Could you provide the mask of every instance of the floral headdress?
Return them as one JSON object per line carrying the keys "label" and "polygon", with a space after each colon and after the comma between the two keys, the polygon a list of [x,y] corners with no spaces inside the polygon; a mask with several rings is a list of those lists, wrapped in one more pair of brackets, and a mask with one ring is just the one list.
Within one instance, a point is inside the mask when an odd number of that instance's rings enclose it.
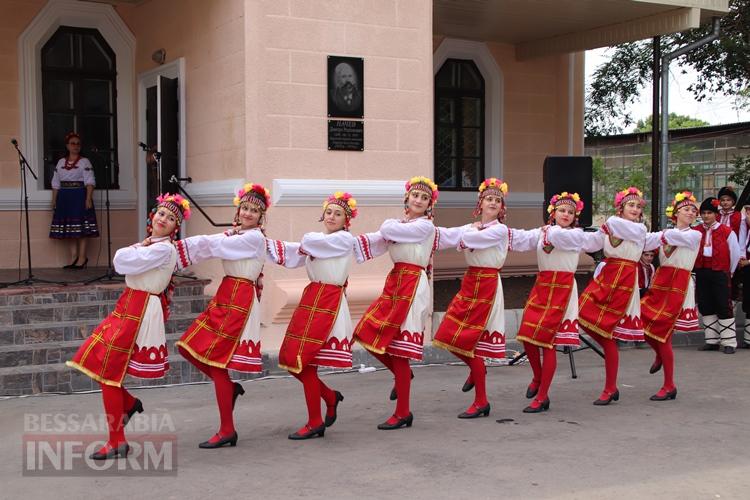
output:
{"label": "floral headdress", "polygon": [[666,215],[673,220],[675,220],[677,211],[684,206],[692,205],[698,208],[698,203],[696,198],[691,191],[683,191],[676,194],[670,205],[667,206],[665,210]]}
{"label": "floral headdress", "polygon": [[78,138],[80,142],[81,138],[80,135],[77,133],[72,131],[65,135],[64,142],[67,145],[72,138]]}
{"label": "floral headdress", "polygon": [[438,187],[430,178],[420,176],[416,176],[409,179],[405,184],[404,208],[406,213],[408,210],[408,206],[407,206],[409,193],[413,190],[422,191],[430,196],[430,201],[428,209],[425,214],[430,218],[433,216],[434,206],[437,202],[439,196]]}
{"label": "floral headdress", "polygon": [[163,193],[156,198],[157,205],[152,209],[147,222],[147,231],[150,236],[153,230],[152,225],[154,216],[159,208],[164,208],[174,215],[177,221],[175,229],[169,237],[174,237],[179,229],[184,220],[189,220],[191,213],[190,202],[182,196],[178,194]]}
{"label": "floral headdress", "polygon": [[[344,210],[345,218],[345,229],[349,230],[351,219],[355,218],[358,214],[357,201],[350,193],[338,191],[326,199],[323,204],[323,213],[327,209],[329,205],[336,205],[340,207]],[[324,221],[324,213],[319,220],[320,221]]]}
{"label": "floral headdress", "polygon": [[642,191],[635,187],[632,186],[616,193],[614,203],[615,208],[620,209],[629,201],[634,200],[638,200],[641,208],[645,207],[646,203]]}
{"label": "floral headdress", "polygon": [[239,207],[244,202],[248,202],[257,206],[263,211],[266,211],[271,205],[271,196],[269,191],[265,187],[260,184],[250,183],[246,183],[243,187],[238,190],[233,200],[233,205]]}
{"label": "floral headdress", "polygon": [[486,178],[480,185],[478,189],[478,196],[477,203],[473,212],[473,216],[478,217],[481,213],[481,205],[483,198],[489,195],[499,196],[501,199],[501,210],[497,220],[504,221],[505,213],[505,195],[507,195],[509,189],[507,183],[500,179],[494,178]]}
{"label": "floral headdress", "polygon": [[555,195],[550,199],[549,204],[547,208],[547,212],[550,216],[550,223],[552,223],[554,211],[561,205],[569,205],[574,207],[576,220],[579,216],[584,208],[584,204],[578,193],[570,193],[566,191]]}

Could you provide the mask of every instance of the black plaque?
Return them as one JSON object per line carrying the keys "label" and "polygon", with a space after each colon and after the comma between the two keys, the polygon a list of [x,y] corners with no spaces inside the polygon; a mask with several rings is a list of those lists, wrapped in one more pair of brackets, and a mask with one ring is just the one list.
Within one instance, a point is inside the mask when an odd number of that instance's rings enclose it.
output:
{"label": "black plaque", "polygon": [[364,102],[363,59],[354,57],[328,56],[327,69],[328,76],[327,80],[328,100],[328,117],[363,118]]}
{"label": "black plaque", "polygon": [[360,121],[348,120],[328,120],[328,150],[358,151],[364,151],[364,123]]}

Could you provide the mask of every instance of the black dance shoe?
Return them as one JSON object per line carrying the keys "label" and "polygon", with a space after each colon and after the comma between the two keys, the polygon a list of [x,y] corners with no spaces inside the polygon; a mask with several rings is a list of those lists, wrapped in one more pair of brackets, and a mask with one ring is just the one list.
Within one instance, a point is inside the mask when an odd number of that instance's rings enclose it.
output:
{"label": "black dance shoe", "polygon": [[106,445],[98,451],[90,455],[89,458],[95,460],[105,460],[115,458],[126,458],[129,452],[130,448],[127,443],[121,443],[117,448],[113,448],[108,444]]}
{"label": "black dance shoe", "polygon": [[479,408],[473,405],[470,409],[472,409],[475,411],[466,411],[460,414],[459,414],[457,418],[462,419],[472,419],[485,416],[489,416],[491,407],[489,403],[484,406]]}
{"label": "black dance shoe", "polygon": [[527,387],[526,393],[525,395],[527,399],[531,399],[535,397],[538,393],[539,385],[533,386],[535,385],[531,384]]}
{"label": "black dance shoe", "polygon": [[66,265],[61,268],[66,269],[73,269],[76,267],[76,263],[78,259],[78,257],[76,256],[71,264]]}
{"label": "black dance shoe", "polygon": [[390,423],[387,421],[378,425],[377,428],[381,430],[393,430],[398,429],[405,426],[407,427],[411,427],[413,422],[413,414],[410,412],[407,417],[402,418],[398,418],[395,423]]}
{"label": "black dance shoe", "polygon": [[651,402],[652,401],[661,401],[672,400],[676,399],[677,391],[676,387],[673,389],[663,394],[658,393],[650,397]]}
{"label": "black dance shoe", "polygon": [[468,392],[472,390],[473,389],[475,385],[473,381],[472,382],[470,378],[467,378],[467,379],[464,383],[461,389],[462,392]]}
{"label": "black dance shoe", "polygon": [[235,404],[238,397],[245,394],[245,391],[243,387],[240,383],[234,382],[233,385],[233,391],[232,408],[234,411]]}
{"label": "black dance shoe", "polygon": [[84,269],[87,265],[89,259],[87,257],[84,261],[84,263],[80,265],[75,264],[71,266],[71,269]]}
{"label": "black dance shoe", "polygon": [[662,361],[659,359],[654,360],[654,361],[649,369],[649,374],[654,374],[658,372],[662,367]]}
{"label": "black dance shoe", "polygon": [[729,346],[725,346],[723,349],[723,353],[726,354],[734,354],[736,351],[735,347]]}
{"label": "black dance shoe", "polygon": [[542,402],[534,399],[534,403],[537,403],[536,407],[533,403],[522,410],[525,413],[537,413],[549,410],[550,402],[549,397]]}
{"label": "black dance shoe", "polygon": [[306,440],[311,438],[320,437],[324,437],[326,426],[324,424],[314,428],[311,428],[306,424],[303,432],[298,431],[292,434],[288,435],[288,439],[293,440]]}
{"label": "black dance shoe", "polygon": [[[389,400],[394,401],[398,398],[396,389],[394,385],[389,396]],[[411,379],[414,379],[414,374],[412,370],[411,373]]]}
{"label": "black dance shoe", "polygon": [[131,419],[136,412],[140,414],[144,411],[142,403],[140,399],[136,398],[134,403],[132,407],[128,410],[126,415],[123,418],[123,426],[127,425],[127,424]]}
{"label": "black dance shoe", "polygon": [[594,405],[601,406],[609,405],[612,401],[618,401],[619,399],[619,390],[616,390],[613,394],[609,394],[607,399],[598,399],[593,402]]}
{"label": "black dance shoe", "polygon": [[697,349],[699,350],[697,351],[718,351],[720,348],[719,344],[710,344],[706,343]]}
{"label": "black dance shoe", "polygon": [[208,440],[203,442],[198,445],[200,449],[212,449],[219,448],[227,444],[228,444],[232,447],[236,446],[238,437],[236,430],[234,433],[228,436],[222,437],[217,434],[215,435],[220,438],[214,441]]}
{"label": "black dance shoe", "polygon": [[324,422],[325,427],[329,427],[334,424],[337,418],[337,408],[340,402],[344,401],[344,397],[339,391],[335,391],[336,401],[333,408],[333,415],[330,416],[326,415]]}

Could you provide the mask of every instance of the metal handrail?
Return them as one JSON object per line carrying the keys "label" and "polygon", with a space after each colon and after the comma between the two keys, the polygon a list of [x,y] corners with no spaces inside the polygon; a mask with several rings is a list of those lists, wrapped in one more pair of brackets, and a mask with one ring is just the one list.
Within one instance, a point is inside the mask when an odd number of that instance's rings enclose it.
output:
{"label": "metal handrail", "polygon": [[191,177],[179,178],[174,175],[172,175],[169,182],[175,185],[180,192],[190,201],[191,205],[195,207],[207,220],[212,226],[217,227],[232,227],[232,223],[218,223],[213,220],[203,209],[190,195],[182,186],[180,182],[187,181],[185,182],[191,183],[192,181]]}

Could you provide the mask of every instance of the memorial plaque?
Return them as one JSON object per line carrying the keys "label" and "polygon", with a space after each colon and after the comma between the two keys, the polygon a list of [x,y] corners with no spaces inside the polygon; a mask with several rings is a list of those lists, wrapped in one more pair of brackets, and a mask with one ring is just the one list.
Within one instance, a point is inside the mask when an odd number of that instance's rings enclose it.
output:
{"label": "memorial plaque", "polygon": [[358,151],[364,151],[364,123],[360,121],[346,120],[328,120],[328,150]]}
{"label": "memorial plaque", "polygon": [[327,63],[327,69],[328,117],[349,118],[363,118],[364,102],[363,59],[355,57],[333,56],[328,56]]}

